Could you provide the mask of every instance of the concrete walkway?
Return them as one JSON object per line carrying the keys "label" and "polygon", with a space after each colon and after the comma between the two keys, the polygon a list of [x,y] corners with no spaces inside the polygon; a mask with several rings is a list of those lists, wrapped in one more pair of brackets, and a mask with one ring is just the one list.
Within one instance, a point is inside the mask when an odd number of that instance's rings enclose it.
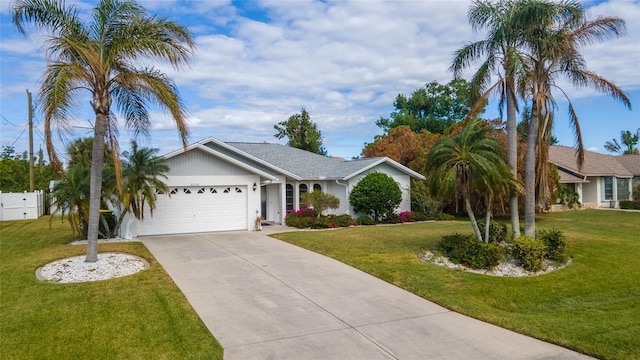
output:
{"label": "concrete walkway", "polygon": [[224,347],[224,360],[272,359],[557,359],[587,359],[583,355],[455,313],[342,263],[267,236],[263,233],[245,232],[230,232],[141,238],[143,242],[177,284],[211,332]]}

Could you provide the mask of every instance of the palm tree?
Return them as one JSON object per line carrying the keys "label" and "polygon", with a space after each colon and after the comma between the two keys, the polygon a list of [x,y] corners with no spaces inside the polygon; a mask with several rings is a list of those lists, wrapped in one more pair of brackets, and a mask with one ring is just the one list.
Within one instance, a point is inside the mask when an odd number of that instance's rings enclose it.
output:
{"label": "palm tree", "polygon": [[[576,1],[564,1],[557,3],[544,0],[528,0],[531,5],[522,8],[515,16],[516,22],[529,25],[522,29],[528,65],[528,74],[520,84],[520,95],[531,99],[531,117],[527,134],[527,151],[525,163],[525,236],[535,237],[536,187],[546,192],[547,162],[556,103],[551,90],[557,90],[566,97],[569,105],[570,123],[576,136],[578,165],[581,167],[584,161],[584,151],[581,132],[576,111],[566,93],[557,84],[557,78],[563,77],[578,87],[591,87],[621,101],[630,108],[630,100],[615,84],[588,70],[584,59],[578,50],[580,46],[622,35],[625,29],[624,20],[614,17],[599,17],[593,20],[587,20],[585,12],[580,3]],[[538,194],[541,200],[547,199],[548,194]]]}
{"label": "palm tree", "polygon": [[50,222],[54,215],[59,212],[64,216],[66,214],[73,232],[81,235],[86,234],[86,227],[88,222],[89,208],[89,168],[77,162],[76,164],[70,165],[63,179],[56,182],[50,195],[52,200],[52,205],[55,209],[51,215]]}
{"label": "palm tree", "polygon": [[[513,15],[519,7],[525,6],[526,1],[500,1],[496,3],[488,1],[477,0],[472,3],[468,13],[469,22],[475,32],[487,27],[488,31],[485,39],[467,45],[456,51],[450,69],[456,77],[460,77],[463,70],[476,60],[485,59],[474,75],[471,84],[476,93],[477,103],[473,106],[471,116],[482,110],[490,95],[497,92],[500,98],[500,111],[506,102],[507,161],[510,166],[513,177],[517,179],[518,157],[517,153],[518,137],[516,111],[517,113],[516,80],[519,72],[523,67],[524,59],[519,50],[522,45],[522,39],[519,29],[523,24],[514,23]],[[515,192],[510,195],[509,204],[513,236],[518,237],[520,233],[518,196]],[[491,85],[491,78],[496,74],[498,79],[495,83]]]}
{"label": "palm tree", "polygon": [[166,163],[166,159],[156,155],[159,150],[155,148],[138,148],[137,142],[133,141],[131,152],[123,152],[123,189],[120,202],[124,206],[119,216],[116,228],[114,232],[117,233],[126,214],[130,211],[137,220],[144,220],[144,214],[145,204],[147,204],[151,215],[153,215],[157,198],[157,192],[166,192],[167,188],[161,178],[167,178],[165,174],[169,171],[169,167]]}
{"label": "palm tree", "polygon": [[[194,45],[191,35],[187,28],[167,19],[150,16],[145,9],[133,0],[100,0],[88,22],[84,22],[75,6],[66,6],[64,0],[17,0],[13,5],[13,22],[19,31],[26,36],[24,23],[30,23],[50,33],[47,45],[48,62],[39,96],[42,103],[47,150],[53,164],[60,170],[60,163],[54,149],[51,134],[54,124],[63,125],[68,123],[71,109],[76,105],[76,100],[82,91],[88,91],[92,99],[90,103],[95,114],[94,141],[92,150],[90,184],[90,205],[88,232],[87,262],[97,262],[97,244],[102,176],[105,137],[110,145],[114,157],[118,157],[117,130],[116,116],[112,111],[112,104],[124,115],[127,128],[134,130],[136,134],[147,134],[150,128],[149,105],[154,104],[167,110],[173,118],[185,149],[188,132],[185,108],[178,94],[176,85],[166,74],[147,64],[153,60],[165,62],[177,68],[187,64],[191,58]],[[116,174],[120,174],[118,162],[116,158]]]}
{"label": "palm tree", "polygon": [[487,137],[490,128],[487,124],[480,121],[473,121],[460,133],[451,138],[445,138],[439,141],[430,152],[427,163],[427,171],[431,173],[431,180],[430,184],[432,192],[444,197],[454,196],[456,199],[461,196],[476,237],[479,241],[483,241],[483,237],[478,226],[473,208],[471,204],[471,197],[474,192],[481,192],[485,194],[485,198],[489,221],[491,212],[490,203],[495,195],[506,191],[511,192],[511,184],[517,183],[508,166],[503,160],[501,147],[495,140]]}
{"label": "palm tree", "polygon": [[[617,139],[612,139],[612,141],[607,141],[604,146],[607,151],[615,153],[622,155],[639,154],[640,152],[636,146],[640,140],[640,127],[635,134],[634,134],[629,131],[621,131],[620,140],[622,141],[618,143]],[[623,144],[625,148],[623,148]]]}

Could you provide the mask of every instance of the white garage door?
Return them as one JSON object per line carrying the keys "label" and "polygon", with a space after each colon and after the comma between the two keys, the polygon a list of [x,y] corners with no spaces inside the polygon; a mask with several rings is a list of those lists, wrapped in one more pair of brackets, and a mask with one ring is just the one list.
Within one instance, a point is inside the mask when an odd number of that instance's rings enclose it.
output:
{"label": "white garage door", "polygon": [[246,186],[211,186],[207,187],[178,187],[170,188],[170,195],[159,193],[153,217],[145,210],[144,221],[138,223],[137,235],[151,235],[218,231],[241,230],[247,230],[247,197]]}

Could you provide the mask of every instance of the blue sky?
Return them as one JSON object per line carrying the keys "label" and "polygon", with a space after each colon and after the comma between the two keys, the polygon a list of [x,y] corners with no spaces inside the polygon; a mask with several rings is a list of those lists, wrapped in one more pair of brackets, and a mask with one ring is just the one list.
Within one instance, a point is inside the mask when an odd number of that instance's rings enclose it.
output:
{"label": "blue sky", "polygon": [[[324,143],[330,155],[348,158],[359,155],[364,144],[382,132],[374,123],[379,117],[387,117],[393,109],[393,101],[399,93],[407,94],[433,80],[444,83],[452,79],[448,69],[453,51],[467,43],[481,38],[483,34],[474,34],[467,22],[468,1],[310,1],[304,0],[236,1],[140,0],[150,13],[169,17],[190,28],[197,42],[196,56],[190,68],[183,72],[161,66],[176,82],[190,112],[191,143],[212,136],[225,141],[284,142],[275,138],[273,125],[306,108],[323,133]],[[604,2],[586,2],[591,16],[606,15],[623,17],[627,24],[627,34],[621,38],[585,47],[583,51],[589,69],[613,81],[627,92],[632,101],[633,111],[591,90],[575,89],[567,84],[563,85],[577,109],[586,148],[602,152],[605,141],[619,137],[621,130],[637,131],[640,123],[640,1],[613,0]],[[42,35],[32,28],[30,41],[23,38],[12,28],[9,3],[1,0],[0,8],[0,145],[13,145],[20,153],[28,148],[26,88],[37,96],[40,77],[45,67]],[[171,119],[163,112],[153,112],[151,137],[139,141],[145,146],[160,148],[162,154],[181,147]],[[568,124],[566,103],[557,94],[558,106],[555,133],[562,145],[574,145],[573,136]],[[81,99],[71,137],[90,136],[86,128],[93,117],[87,99]],[[41,114],[36,113],[35,149],[44,148]],[[126,149],[132,135],[120,127],[120,148]],[[96,1],[67,1],[88,12]],[[497,116],[496,106],[490,104],[486,117]],[[64,141],[55,140],[60,153],[64,152]]]}

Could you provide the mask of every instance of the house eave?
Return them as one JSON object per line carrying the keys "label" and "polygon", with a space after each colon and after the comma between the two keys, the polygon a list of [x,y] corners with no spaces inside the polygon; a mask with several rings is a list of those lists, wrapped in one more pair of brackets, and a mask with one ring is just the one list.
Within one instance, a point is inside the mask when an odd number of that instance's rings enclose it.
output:
{"label": "house eave", "polygon": [[385,163],[387,163],[393,167],[405,173],[411,177],[423,180],[427,179],[423,175],[416,172],[410,169],[387,157],[383,157],[378,160],[361,169],[358,170],[338,180],[348,180],[379,165]]}

